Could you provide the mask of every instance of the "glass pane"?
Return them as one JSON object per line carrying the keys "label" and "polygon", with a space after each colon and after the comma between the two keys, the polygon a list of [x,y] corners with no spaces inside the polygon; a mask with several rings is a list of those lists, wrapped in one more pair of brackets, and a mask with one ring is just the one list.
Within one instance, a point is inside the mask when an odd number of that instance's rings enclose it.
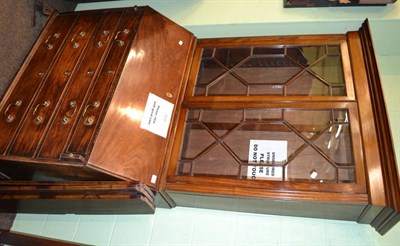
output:
{"label": "glass pane", "polygon": [[317,78],[313,75],[306,71],[301,75],[289,83],[287,84],[286,91],[286,95],[303,96],[329,96],[330,94],[329,90],[329,86],[322,81]]}
{"label": "glass pane", "polygon": [[285,53],[285,48],[282,44],[281,46],[276,46],[258,47],[254,47],[253,50],[253,54],[256,55],[284,55]]}
{"label": "glass pane", "polygon": [[345,87],[343,86],[339,86],[337,87],[332,87],[332,96],[341,96],[346,95]]}
{"label": "glass pane", "polygon": [[242,78],[249,84],[276,84],[278,85],[283,84],[289,80],[302,70],[301,68],[292,62],[284,56],[264,56],[260,57],[256,57],[248,59],[244,64],[234,70],[234,72]]}
{"label": "glass pane", "polygon": [[269,46],[230,48],[210,48],[204,49],[200,66],[194,94],[199,95],[213,96],[218,95],[271,95],[294,96],[345,96],[346,92],[345,83],[342,68],[340,45],[302,46],[289,46],[281,45],[279,46]]}
{"label": "glass pane", "polygon": [[232,75],[233,74],[227,73],[229,74],[226,74],[222,77],[214,81],[208,85],[208,88],[206,94],[207,95],[211,96],[212,95],[246,95],[247,91],[247,86],[241,81],[237,78]]}
{"label": "glass pane", "polygon": [[196,84],[196,89],[195,93],[196,95],[200,95],[205,94],[205,90],[207,86],[207,85],[226,72],[227,71],[223,68],[212,59],[206,58],[208,59],[203,59],[200,66]]}
{"label": "glass pane", "polygon": [[199,156],[216,141],[210,133],[203,127],[199,124],[188,124],[186,127],[186,131],[184,143],[185,141],[185,143],[182,149],[182,154],[181,154],[184,159],[194,159]]}
{"label": "glass pane", "polygon": [[283,96],[284,94],[284,86],[276,85],[250,85],[249,88],[249,95],[270,95]]}
{"label": "glass pane", "polygon": [[348,124],[334,124],[328,129],[323,132],[315,142],[316,146],[320,149],[333,161],[339,165],[353,164],[352,155],[352,150],[350,138],[350,132]]}
{"label": "glass pane", "polygon": [[340,46],[338,45],[328,45],[327,48],[327,54],[329,55],[340,56],[341,52],[340,51]]}
{"label": "glass pane", "polygon": [[177,171],[178,175],[210,175],[246,179],[281,181],[350,183],[355,182],[354,165],[348,114],[347,110],[339,109],[267,109],[212,110],[189,110],[186,126],[185,138]]}
{"label": "glass pane", "polygon": [[285,120],[295,129],[305,137],[309,139],[313,138],[317,134],[323,131],[328,128],[331,124],[331,110],[285,110]]}
{"label": "glass pane", "polygon": [[338,169],[339,183],[354,183],[356,181],[355,178],[355,172],[354,168],[349,168],[343,169],[345,168],[340,168]]}
{"label": "glass pane", "polygon": [[246,109],[244,112],[246,121],[259,121],[278,120],[283,120],[283,114],[284,110],[282,109]]}
{"label": "glass pane", "polygon": [[193,162],[193,175],[206,175],[221,176],[219,175],[237,177],[240,169],[240,164],[236,162],[234,158],[230,155],[224,147],[220,145],[217,145],[213,148],[203,156],[201,158],[197,159]]}
{"label": "glass pane", "polygon": [[304,57],[306,61],[307,62],[303,62],[302,66],[311,66],[326,55],[326,47],[324,46],[301,46],[297,47],[291,47],[291,50],[296,50],[300,51],[297,53],[291,52],[293,53],[288,52],[288,56],[289,56],[295,59],[299,57]]}
{"label": "glass pane", "polygon": [[315,72],[315,74],[321,78],[330,85],[335,86],[340,85],[344,85],[344,80],[342,72],[341,56],[326,56],[323,60],[311,67],[311,71]]}
{"label": "glass pane", "polygon": [[287,165],[285,170],[286,176],[285,180],[287,181],[326,182],[333,183],[331,182],[336,182],[336,168],[328,161],[321,156],[316,150],[309,146],[308,146],[292,161]]}
{"label": "glass pane", "polygon": [[243,111],[241,110],[201,110],[201,122],[210,130],[216,135],[220,137],[224,136],[241,122],[243,118]]}
{"label": "glass pane", "polygon": [[228,68],[232,68],[249,56],[251,52],[251,48],[247,47],[245,48],[220,48],[216,49],[215,56],[216,59],[220,62],[226,67]]}
{"label": "glass pane", "polygon": [[213,54],[214,50],[213,48],[205,48],[204,50],[203,48],[202,54],[202,58],[211,58]]}

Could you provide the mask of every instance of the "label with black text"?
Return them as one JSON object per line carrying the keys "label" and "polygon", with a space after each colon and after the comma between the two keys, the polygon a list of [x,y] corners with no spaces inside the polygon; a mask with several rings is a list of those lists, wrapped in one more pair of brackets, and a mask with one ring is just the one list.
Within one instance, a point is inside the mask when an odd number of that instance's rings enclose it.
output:
{"label": "label with black text", "polygon": [[[287,141],[281,140],[250,140],[248,162],[258,164],[268,164],[268,166],[248,166],[247,175],[247,179],[272,180],[283,180],[283,167],[278,164],[283,164],[287,158]],[[269,166],[271,165],[276,165],[278,166]]]}
{"label": "label with black text", "polygon": [[149,92],[149,94],[146,105],[143,113],[143,117],[141,121],[140,128],[147,130],[155,134],[165,138],[167,137],[169,127],[174,106],[175,105],[171,103],[162,98],[159,97]]}

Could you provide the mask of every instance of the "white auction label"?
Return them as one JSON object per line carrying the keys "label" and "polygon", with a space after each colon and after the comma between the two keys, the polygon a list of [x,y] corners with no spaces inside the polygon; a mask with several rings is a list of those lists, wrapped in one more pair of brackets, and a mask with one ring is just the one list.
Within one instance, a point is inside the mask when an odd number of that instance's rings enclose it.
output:
{"label": "white auction label", "polygon": [[172,115],[174,104],[171,103],[162,98],[159,97],[151,93],[149,93],[142,119],[141,121],[140,128],[147,130],[155,134],[165,138],[167,137],[169,127]]}
{"label": "white auction label", "polygon": [[[287,141],[281,140],[250,140],[248,161],[249,163],[264,164],[271,164],[269,165],[281,164],[285,162],[287,158]],[[247,179],[277,180],[283,180],[283,166],[248,166],[247,175]]]}

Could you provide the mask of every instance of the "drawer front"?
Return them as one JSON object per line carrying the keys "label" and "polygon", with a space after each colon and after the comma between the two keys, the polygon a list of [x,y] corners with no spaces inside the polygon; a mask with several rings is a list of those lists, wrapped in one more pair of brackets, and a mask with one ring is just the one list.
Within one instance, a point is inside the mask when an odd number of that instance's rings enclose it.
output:
{"label": "drawer front", "polygon": [[0,139],[0,153],[4,154],[5,151],[23,118],[38,88],[47,76],[54,60],[57,56],[67,35],[76,19],[75,15],[66,15],[58,16],[54,15],[43,31],[29,55],[26,59],[21,69],[10,86],[9,90],[3,99],[3,104],[0,104],[1,108],[0,113],[0,127],[2,136]]}
{"label": "drawer front", "polygon": [[68,213],[83,214],[149,214],[154,213],[155,207],[155,200],[154,193],[144,184],[136,182],[112,181],[19,181],[4,181],[0,183],[0,211],[11,213],[39,213],[62,214]]}
{"label": "drawer front", "polygon": [[82,62],[77,70],[76,75],[71,82],[71,86],[65,96],[56,116],[52,122],[52,124],[46,136],[40,151],[39,158],[59,158],[67,142],[68,136],[80,112],[83,108],[85,95],[93,83],[94,79],[98,75],[98,71],[108,52],[111,45],[112,41],[116,34],[116,29],[121,17],[123,11],[114,11],[106,14],[102,20],[100,26],[89,43],[88,50]]}
{"label": "drawer front", "polygon": [[84,160],[89,149],[94,139],[95,134],[103,116],[101,112],[106,111],[109,100],[112,96],[115,85],[121,72],[126,55],[136,31],[136,26],[139,17],[138,13],[132,12],[128,12],[124,14],[118,27],[108,56],[100,72],[86,104],[84,107],[76,126],[75,131],[65,152],[64,158],[73,160],[76,159]]}
{"label": "drawer front", "polygon": [[9,153],[11,155],[33,157],[38,144],[51,118],[51,116],[71,78],[75,75],[75,69],[84,50],[97,24],[99,14],[93,13],[85,15],[81,15],[70,32],[66,39],[65,45],[47,78],[29,110],[20,131],[17,136]]}

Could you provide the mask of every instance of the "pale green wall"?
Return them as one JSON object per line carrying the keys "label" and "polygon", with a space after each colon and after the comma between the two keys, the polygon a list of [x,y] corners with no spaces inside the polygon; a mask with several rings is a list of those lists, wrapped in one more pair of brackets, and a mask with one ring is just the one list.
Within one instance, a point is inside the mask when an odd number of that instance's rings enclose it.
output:
{"label": "pale green wall", "polygon": [[[120,216],[36,215],[18,214],[12,230],[98,245],[308,245],[381,245],[400,246],[400,225],[398,225],[383,237],[379,235],[368,225],[362,225],[351,222],[264,215],[186,208],[179,207],[171,210],[158,208],[155,215],[133,216]],[[390,119],[392,126],[393,137],[398,157],[400,156],[400,14],[399,3],[385,7],[368,7],[297,9],[283,9],[281,0],[247,1],[223,1],[169,0],[171,1],[117,1],[105,3],[79,4],[78,10],[138,5],[149,5],[191,31],[198,37],[235,36],[290,34],[313,33],[343,33],[349,30],[356,30],[365,18],[370,19]]]}

